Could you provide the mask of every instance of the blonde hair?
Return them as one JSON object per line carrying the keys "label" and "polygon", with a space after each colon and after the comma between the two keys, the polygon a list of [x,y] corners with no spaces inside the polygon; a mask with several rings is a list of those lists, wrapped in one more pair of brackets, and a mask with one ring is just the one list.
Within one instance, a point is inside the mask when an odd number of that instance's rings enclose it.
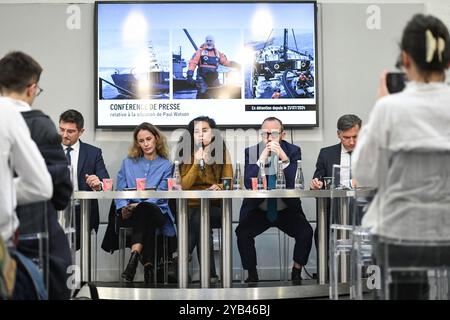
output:
{"label": "blonde hair", "polygon": [[168,149],[167,140],[163,133],[155,126],[147,122],[143,122],[134,129],[133,136],[133,143],[130,149],[129,148],[128,156],[133,159],[139,158],[143,156],[143,152],[137,140],[137,136],[140,130],[144,130],[148,131],[154,135],[156,139],[156,151],[159,156],[163,158],[168,159],[168,153],[169,155]]}

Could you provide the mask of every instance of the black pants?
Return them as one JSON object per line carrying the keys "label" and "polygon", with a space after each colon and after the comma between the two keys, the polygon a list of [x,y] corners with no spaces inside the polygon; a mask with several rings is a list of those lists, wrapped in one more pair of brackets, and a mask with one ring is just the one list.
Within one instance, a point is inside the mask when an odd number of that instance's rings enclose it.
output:
{"label": "black pants", "polygon": [[257,264],[255,244],[254,238],[271,227],[276,227],[295,239],[295,243],[293,255],[293,260],[301,265],[306,265],[307,263],[312,244],[313,231],[303,212],[293,212],[289,209],[285,209],[278,212],[277,218],[272,224],[266,217],[266,212],[256,208],[249,216],[240,222],[236,230],[238,249],[241,257],[243,268],[247,270],[251,270],[255,269]]}
{"label": "black pants", "polygon": [[[398,300],[428,300],[430,290],[426,271],[394,271],[390,272],[390,281],[387,288],[385,278],[385,268],[391,267],[395,267],[407,269],[409,267],[440,267],[438,266],[450,267],[450,246],[422,246],[400,245],[391,243],[387,244],[378,237],[374,237],[374,257],[376,264],[380,266],[381,272],[381,299]],[[389,289],[389,297],[386,296],[386,290]]]}
{"label": "black pants", "polygon": [[[76,229],[75,238],[76,243],[75,246],[76,250],[80,250],[81,240],[81,210],[80,205],[75,205],[75,231]],[[90,231],[94,230],[97,234],[98,231],[99,221],[98,204],[97,206],[97,210],[94,210],[95,205],[93,203],[94,200],[91,200],[90,215]]]}
{"label": "black pants", "polygon": [[[200,261],[200,208],[189,208],[188,211],[189,222],[188,231],[188,248],[190,255],[197,246],[197,255],[199,263]],[[210,208],[210,228],[221,228],[222,210],[223,208],[211,205]],[[211,230],[210,245],[210,273],[212,277],[217,275],[215,266],[215,262],[213,248],[213,235]]]}
{"label": "black pants", "polygon": [[163,227],[169,218],[169,217],[162,213],[159,207],[154,204],[146,202],[141,202],[136,207],[132,215],[129,219],[123,221],[123,225],[126,227],[132,227],[131,245],[138,244],[143,244],[143,249],[141,253],[143,263],[153,263],[154,259],[155,249],[156,230]]}

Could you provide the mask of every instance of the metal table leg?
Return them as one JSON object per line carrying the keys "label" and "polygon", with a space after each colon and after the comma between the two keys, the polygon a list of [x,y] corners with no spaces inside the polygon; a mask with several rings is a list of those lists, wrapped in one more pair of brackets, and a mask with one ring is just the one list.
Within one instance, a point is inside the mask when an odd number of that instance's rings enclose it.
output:
{"label": "metal table leg", "polygon": [[328,238],[328,230],[326,230],[326,217],[327,213],[326,202],[327,198],[317,198],[317,226],[319,234],[318,239],[317,265],[318,267],[318,280],[319,284],[326,284],[328,281],[328,254],[327,250]]}
{"label": "metal table leg", "polygon": [[177,224],[178,234],[177,232],[178,240],[178,260],[179,258],[178,270],[179,288],[188,288],[188,224],[187,203],[187,199],[177,199]]}
{"label": "metal table leg", "polygon": [[223,273],[222,277],[223,287],[226,288],[231,288],[232,282],[232,217],[231,210],[232,204],[231,199],[224,198],[223,202],[222,225],[222,267]]}
{"label": "metal table leg", "polygon": [[90,200],[86,199],[80,200],[81,222],[81,226],[80,230],[81,236],[80,254],[81,274],[81,281],[91,281],[91,260],[90,227]]}
{"label": "metal table leg", "polygon": [[210,199],[201,199],[201,206],[200,229],[200,270],[201,288],[208,288],[210,285],[210,234],[210,214],[209,209]]}
{"label": "metal table leg", "polygon": [[[340,283],[348,283],[348,275],[349,259],[349,255],[345,254],[340,254]],[[341,216],[341,224],[347,226],[349,225],[349,198],[341,198],[339,202],[340,203],[339,212]],[[341,234],[340,239],[349,239],[349,232],[345,230],[341,230]]]}

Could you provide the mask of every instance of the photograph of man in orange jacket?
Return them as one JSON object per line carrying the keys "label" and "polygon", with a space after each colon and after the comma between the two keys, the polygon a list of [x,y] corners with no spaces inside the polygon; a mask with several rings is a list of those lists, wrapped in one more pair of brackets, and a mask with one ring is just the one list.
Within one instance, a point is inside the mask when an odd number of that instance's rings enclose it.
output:
{"label": "photograph of man in orange jacket", "polygon": [[[198,88],[197,99],[211,98],[207,92],[209,88],[217,88],[221,86],[219,78],[218,69],[219,65],[235,68],[240,68],[239,64],[233,61],[228,60],[225,54],[219,51],[215,46],[215,38],[211,35],[207,35],[205,41],[194,54],[190,60],[187,73],[187,81],[192,84],[193,84]],[[194,72],[197,67],[197,79],[193,80]]]}

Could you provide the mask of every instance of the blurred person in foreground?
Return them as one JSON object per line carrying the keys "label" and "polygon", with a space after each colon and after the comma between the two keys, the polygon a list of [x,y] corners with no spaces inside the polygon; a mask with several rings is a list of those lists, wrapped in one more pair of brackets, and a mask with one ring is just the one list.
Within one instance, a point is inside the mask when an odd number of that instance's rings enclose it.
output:
{"label": "blurred person in foreground", "polygon": [[[409,80],[401,93],[389,94],[386,80],[387,76],[386,72],[382,74],[378,93],[379,98],[371,112],[368,123],[362,128],[352,164],[355,176],[359,184],[378,188],[377,194],[363,219],[363,226],[370,228],[375,237],[373,253],[384,277],[386,269],[394,267],[442,267],[450,265],[450,247],[447,243],[450,239],[450,199],[448,192],[450,185],[450,88],[445,82],[445,73],[450,63],[450,38],[448,29],[440,20],[432,16],[418,14],[411,19],[404,29],[400,45],[400,54],[399,63]],[[427,299],[429,294],[427,271],[391,272],[392,279],[388,288],[382,281],[382,298],[397,299]],[[389,289],[389,297],[385,296]]]}

